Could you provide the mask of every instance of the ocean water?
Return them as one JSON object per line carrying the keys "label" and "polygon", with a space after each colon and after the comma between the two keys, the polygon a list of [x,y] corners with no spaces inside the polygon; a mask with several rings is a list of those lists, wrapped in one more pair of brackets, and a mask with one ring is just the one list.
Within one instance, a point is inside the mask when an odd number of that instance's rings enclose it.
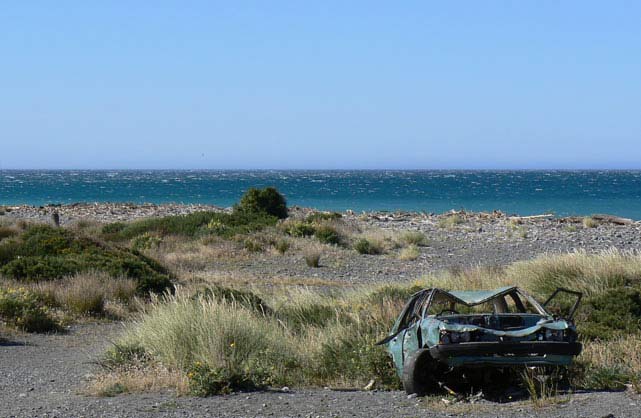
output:
{"label": "ocean water", "polygon": [[250,187],[275,186],[285,195],[290,205],[308,206],[326,210],[408,210],[440,213],[452,209],[483,211],[499,210],[524,215],[552,212],[560,216],[607,213],[641,220],[641,171],[388,171],[384,170],[360,171],[218,171],[214,170],[182,171],[160,170],[153,171],[137,170],[90,171],[76,170],[2,170],[0,174],[0,204],[11,205],[23,204],[42,205],[53,203],[100,202],[201,203],[230,206]]}

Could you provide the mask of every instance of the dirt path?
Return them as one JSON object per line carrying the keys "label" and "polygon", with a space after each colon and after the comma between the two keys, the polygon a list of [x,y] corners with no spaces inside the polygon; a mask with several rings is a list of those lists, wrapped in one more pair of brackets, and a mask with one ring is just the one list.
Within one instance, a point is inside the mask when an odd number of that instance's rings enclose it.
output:
{"label": "dirt path", "polygon": [[227,417],[430,417],[438,416],[515,417],[531,416],[570,417],[603,417],[612,414],[616,417],[637,417],[641,415],[641,397],[625,393],[585,393],[572,395],[567,402],[539,409],[534,408],[530,402],[516,402],[509,404],[499,404],[484,402],[472,405],[445,406],[434,400],[408,399],[403,392],[382,392],[315,390],[270,391],[253,393],[244,393],[207,398],[176,397],[170,393],[123,395],[111,398],[95,398],[79,394],[88,375],[96,370],[95,361],[122,327],[119,323],[75,326],[67,335],[38,335],[10,336],[0,342],[0,417],[200,417],[204,416]]}

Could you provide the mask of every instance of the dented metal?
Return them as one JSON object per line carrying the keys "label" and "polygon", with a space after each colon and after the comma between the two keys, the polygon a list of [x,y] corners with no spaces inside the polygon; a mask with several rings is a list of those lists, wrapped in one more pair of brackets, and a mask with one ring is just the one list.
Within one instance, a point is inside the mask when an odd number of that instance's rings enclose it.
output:
{"label": "dented metal", "polygon": [[[581,349],[581,345],[576,340],[576,330],[571,319],[581,299],[580,293],[561,289],[554,293],[543,305],[515,285],[493,290],[475,291],[448,291],[441,289],[425,289],[414,294],[401,312],[389,335],[377,344],[386,344],[399,376],[403,376],[404,363],[411,354],[422,349],[430,354],[432,361],[449,367],[476,366],[503,367],[525,365],[568,365]],[[562,292],[577,296],[577,300],[565,318],[554,315],[545,309],[553,297]]]}

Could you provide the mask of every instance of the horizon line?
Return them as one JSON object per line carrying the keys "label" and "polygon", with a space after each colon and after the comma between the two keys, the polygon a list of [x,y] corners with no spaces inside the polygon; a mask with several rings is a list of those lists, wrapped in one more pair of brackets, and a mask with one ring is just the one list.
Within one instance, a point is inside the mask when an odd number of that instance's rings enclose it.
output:
{"label": "horizon line", "polygon": [[448,168],[84,168],[80,167],[66,168],[0,168],[0,172],[5,171],[301,171],[395,171],[496,171],[641,171],[641,167],[625,167],[621,168],[603,167],[593,167],[561,168],[557,167],[549,168],[502,168],[498,167],[494,168],[462,168],[458,167]]}

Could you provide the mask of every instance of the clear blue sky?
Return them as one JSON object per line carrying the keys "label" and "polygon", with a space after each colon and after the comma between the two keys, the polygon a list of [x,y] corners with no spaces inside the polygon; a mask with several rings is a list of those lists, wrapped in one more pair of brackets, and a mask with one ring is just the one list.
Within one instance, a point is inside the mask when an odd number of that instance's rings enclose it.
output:
{"label": "clear blue sky", "polygon": [[4,1],[0,13],[0,168],[641,168],[641,1],[447,1],[443,2],[269,1],[113,1]]}

